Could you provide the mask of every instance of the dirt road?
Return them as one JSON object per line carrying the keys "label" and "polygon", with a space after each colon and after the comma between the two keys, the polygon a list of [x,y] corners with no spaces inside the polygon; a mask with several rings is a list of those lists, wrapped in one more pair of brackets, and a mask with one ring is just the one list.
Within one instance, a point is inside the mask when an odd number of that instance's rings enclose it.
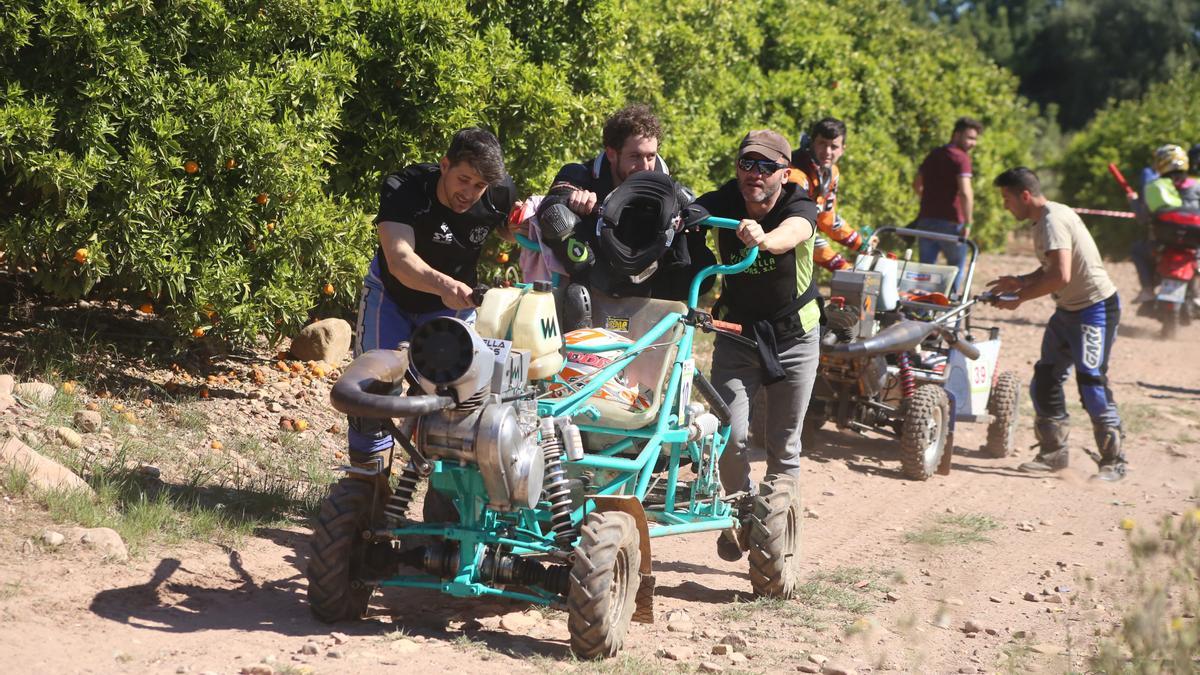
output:
{"label": "dirt road", "polygon": [[[304,559],[307,533],[301,529],[262,531],[234,551],[202,543],[147,551],[125,564],[100,564],[93,553],[22,548],[45,519],[3,504],[0,570],[0,652],[8,672],[240,672],[262,663],[276,672],[594,671],[609,672],[695,671],[702,665],[727,671],[775,672],[832,670],[940,673],[1083,669],[1097,634],[1112,629],[1128,599],[1122,589],[1129,557],[1122,518],[1147,528],[1164,515],[1189,513],[1200,498],[1200,325],[1182,329],[1174,343],[1158,340],[1156,323],[1125,312],[1109,375],[1125,419],[1132,472],[1123,483],[1089,483],[1095,465],[1077,449],[1068,470],[1050,479],[1015,472],[1033,442],[1028,401],[1023,402],[1018,457],[987,459],[978,454],[985,429],[968,424],[958,428],[952,474],[921,482],[903,480],[892,443],[825,430],[804,457],[802,594],[790,602],[752,602],[746,564],[718,560],[712,534],[654,540],[658,623],[632,625],[623,656],[601,666],[571,661],[564,613],[509,604],[480,605],[427,593],[390,591],[377,595],[372,619],[331,627],[312,620],[305,604]],[[1051,302],[1041,299],[1010,313],[984,307],[975,317],[1002,328],[1001,367],[1029,378]],[[997,256],[986,258],[980,277],[1034,268],[1029,257]],[[1074,447],[1091,446],[1091,433],[1072,384]],[[1127,297],[1136,281],[1131,265],[1115,264],[1110,267]],[[712,652],[729,635],[745,640],[744,658]]]}

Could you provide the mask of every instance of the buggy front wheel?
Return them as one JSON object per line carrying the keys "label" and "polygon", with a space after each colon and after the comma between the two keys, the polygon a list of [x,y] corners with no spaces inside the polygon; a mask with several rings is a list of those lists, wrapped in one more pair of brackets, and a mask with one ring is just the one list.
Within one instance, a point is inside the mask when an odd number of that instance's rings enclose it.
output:
{"label": "buggy front wheel", "polygon": [[937,384],[926,384],[920,386],[908,401],[907,411],[901,431],[900,450],[903,476],[913,480],[926,480],[934,474],[942,460],[943,454],[948,451],[946,445],[949,423],[949,400],[944,389]]}
{"label": "buggy front wheel", "polygon": [[576,560],[571,570],[568,594],[568,623],[571,649],[578,658],[593,659],[615,656],[621,648],[634,612],[640,579],[641,552],[637,525],[632,516],[622,512],[591,512],[582,528],[579,545],[575,548]]}
{"label": "buggy front wheel", "polygon": [[773,598],[790,598],[795,592],[798,582],[797,566],[800,548],[799,484],[795,479],[787,476],[780,476],[771,481],[762,483],[753,500],[753,511],[745,526],[748,530],[750,578],[754,593],[759,596]]}
{"label": "buggy front wheel", "polygon": [[371,515],[375,486],[370,482],[355,478],[343,478],[332,486],[330,493],[323,503],[310,539],[311,550],[306,570],[308,582],[308,597],[311,610],[319,620],[329,623],[344,620],[357,620],[365,614],[375,587],[362,581],[368,574],[374,544],[362,535],[371,528]]}

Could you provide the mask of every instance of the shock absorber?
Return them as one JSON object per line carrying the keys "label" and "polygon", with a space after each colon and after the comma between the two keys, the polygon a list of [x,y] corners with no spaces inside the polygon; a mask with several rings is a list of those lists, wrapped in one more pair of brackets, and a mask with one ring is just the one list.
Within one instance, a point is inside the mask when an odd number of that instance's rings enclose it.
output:
{"label": "shock absorber", "polygon": [[552,418],[544,418],[541,424],[541,446],[545,463],[545,487],[546,497],[550,504],[552,529],[556,540],[560,545],[568,545],[577,535],[571,524],[572,503],[570,496],[570,489],[562,462],[563,446],[557,435]]}
{"label": "shock absorber", "polygon": [[412,500],[419,478],[419,473],[411,461],[406,463],[399,477],[395,488],[384,509],[385,517],[392,523],[402,522],[406,517],[408,508]]}
{"label": "shock absorber", "polygon": [[909,399],[915,394],[916,386],[909,355],[907,352],[900,352],[897,357],[900,383],[904,399]]}

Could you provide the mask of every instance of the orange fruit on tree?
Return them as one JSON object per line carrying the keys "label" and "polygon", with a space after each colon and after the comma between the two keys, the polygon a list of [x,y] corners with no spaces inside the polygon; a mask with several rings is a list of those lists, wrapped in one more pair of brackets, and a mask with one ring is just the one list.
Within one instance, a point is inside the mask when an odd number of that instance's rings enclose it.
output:
{"label": "orange fruit on tree", "polygon": [[193,160],[189,160],[184,163],[184,169],[186,173],[190,175],[198,172],[199,168],[199,164]]}
{"label": "orange fruit on tree", "polygon": [[510,257],[508,253],[501,251],[496,257],[496,261],[500,264],[505,264],[509,262]]}
{"label": "orange fruit on tree", "polygon": [[230,158],[225,161],[225,167],[227,170],[231,170],[237,167],[237,163],[235,159]]}
{"label": "orange fruit on tree", "polygon": [[259,205],[266,205],[269,201],[269,197],[268,193],[262,192],[255,197],[254,201]]}
{"label": "orange fruit on tree", "polygon": [[139,307],[139,311],[146,314],[155,314],[155,309],[153,303],[144,303]]}
{"label": "orange fruit on tree", "polygon": [[194,338],[201,338],[205,336],[206,332],[204,328],[200,327],[195,327],[191,333]]}
{"label": "orange fruit on tree", "polygon": [[322,288],[323,294],[327,296],[332,296],[335,291],[334,286],[330,283],[326,282]]}
{"label": "orange fruit on tree", "polygon": [[85,264],[88,260],[89,256],[89,252],[87,248],[78,248],[75,252],[73,258],[76,263],[81,264]]}
{"label": "orange fruit on tree", "polygon": [[275,221],[271,221],[266,224],[266,229],[268,233],[269,233],[273,232],[276,227],[276,223]]}

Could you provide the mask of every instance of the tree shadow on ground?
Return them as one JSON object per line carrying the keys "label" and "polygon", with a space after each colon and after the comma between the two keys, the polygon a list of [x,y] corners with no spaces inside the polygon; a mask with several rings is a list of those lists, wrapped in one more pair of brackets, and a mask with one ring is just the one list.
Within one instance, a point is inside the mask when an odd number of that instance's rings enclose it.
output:
{"label": "tree shadow on ground", "polygon": [[712,604],[728,604],[737,601],[748,601],[754,596],[748,591],[740,591],[732,589],[716,589],[710,588],[694,581],[686,580],[674,586],[657,586],[655,590],[655,596],[665,597],[692,602],[702,602]]}
{"label": "tree shadow on ground", "polygon": [[1148,395],[1152,398],[1159,399],[1200,400],[1200,389],[1196,389],[1158,384],[1139,380],[1135,382],[1136,386],[1156,392]]}
{"label": "tree shadow on ground", "polygon": [[725,577],[736,577],[749,580],[749,574],[744,572],[730,572],[726,570],[718,569],[701,564],[679,561],[667,561],[659,562],[655,561],[653,568],[656,573],[660,571],[685,574],[713,575]]}

